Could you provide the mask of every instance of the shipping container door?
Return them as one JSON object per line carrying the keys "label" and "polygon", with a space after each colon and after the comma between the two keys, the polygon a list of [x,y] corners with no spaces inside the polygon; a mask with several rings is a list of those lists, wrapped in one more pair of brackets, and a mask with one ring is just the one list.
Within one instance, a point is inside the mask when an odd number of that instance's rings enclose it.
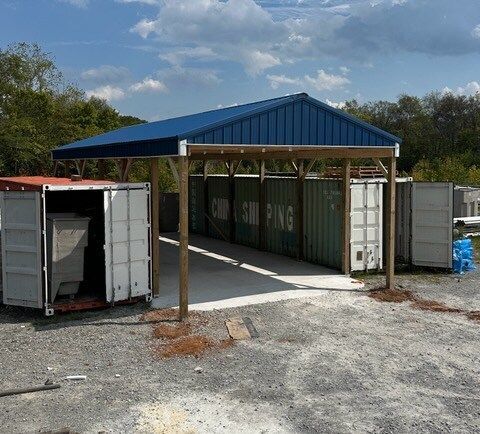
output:
{"label": "shipping container door", "polygon": [[106,299],[110,302],[124,300],[134,297],[150,294],[151,290],[150,279],[149,237],[150,229],[148,214],[148,189],[128,189],[126,190],[109,190],[104,192],[105,216],[105,249],[106,271],[106,289],[107,295]]}
{"label": "shipping container door", "polygon": [[42,308],[43,301],[42,294],[42,278],[41,205],[41,196],[39,192],[0,192],[1,225],[1,246],[2,264],[3,298],[4,304]]}
{"label": "shipping container door", "polygon": [[412,265],[446,268],[452,268],[453,216],[453,184],[446,182],[413,182],[412,187],[412,234],[411,245]]}
{"label": "shipping container door", "polygon": [[350,245],[351,253],[351,271],[357,271],[378,269],[382,269],[382,254],[383,244],[382,239],[383,235],[382,228],[383,220],[382,216],[383,204],[383,185],[380,183],[373,183],[363,182],[363,183],[351,183],[351,241]]}

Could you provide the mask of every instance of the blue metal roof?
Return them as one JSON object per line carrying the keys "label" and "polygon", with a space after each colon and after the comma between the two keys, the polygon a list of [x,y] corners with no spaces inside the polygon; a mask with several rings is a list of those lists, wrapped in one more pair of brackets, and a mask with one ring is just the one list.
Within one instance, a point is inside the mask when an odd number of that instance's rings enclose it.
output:
{"label": "blue metal roof", "polygon": [[125,127],[59,147],[52,151],[53,159],[113,158],[160,156],[178,156],[178,142],[185,139],[188,143],[229,144],[294,145],[323,146],[381,146],[394,147],[396,143],[401,143],[401,139],[362,121],[348,114],[301,93],[242,105],[229,107],[170,119]]}

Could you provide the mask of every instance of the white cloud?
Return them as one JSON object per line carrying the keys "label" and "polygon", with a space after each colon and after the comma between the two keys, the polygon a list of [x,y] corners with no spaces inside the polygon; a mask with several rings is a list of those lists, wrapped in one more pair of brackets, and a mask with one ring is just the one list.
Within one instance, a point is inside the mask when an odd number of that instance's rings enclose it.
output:
{"label": "white cloud", "polygon": [[308,75],[305,76],[305,81],[314,87],[317,91],[332,90],[342,88],[350,83],[349,79],[343,76],[331,74],[326,73],[323,69],[317,71],[317,77],[312,77]]}
{"label": "white cloud", "polygon": [[302,85],[302,81],[298,78],[291,78],[286,76],[282,74],[283,75],[267,75],[267,78],[270,83],[270,85],[273,89],[277,89],[281,85],[293,85],[298,86]]}
{"label": "white cloud", "polygon": [[114,87],[110,85],[104,85],[106,86],[101,86],[91,90],[86,91],[87,98],[94,97],[98,98],[103,99],[109,102],[123,99],[125,96],[124,90],[118,87]]}
{"label": "white cloud", "polygon": [[350,71],[350,69],[349,68],[345,66],[342,66],[339,68],[342,73],[343,74],[345,75],[349,73]]}
{"label": "white cloud", "polygon": [[274,56],[267,52],[262,52],[258,50],[252,51],[247,51],[240,55],[243,64],[245,69],[248,74],[253,76],[257,75],[261,73],[265,70],[274,66],[280,65],[281,63],[280,59]]}
{"label": "white cloud", "polygon": [[449,87],[445,87],[442,91],[443,94],[451,93],[451,94],[463,96],[472,96],[480,93],[480,83],[476,81],[472,81],[472,82],[467,83],[464,87],[460,86],[455,90],[450,89]]}
{"label": "white cloud", "polygon": [[163,82],[149,78],[145,78],[143,81],[132,84],[128,89],[132,92],[162,92],[164,93],[168,91],[167,86]]}
{"label": "white cloud", "polygon": [[131,3],[139,3],[149,5],[159,5],[161,2],[161,0],[114,0],[118,3],[122,3],[126,4]]}
{"label": "white cloud", "polygon": [[155,30],[155,21],[151,21],[146,19],[143,19],[135,25],[131,30],[131,31],[139,34],[144,39],[148,37],[150,33],[154,32]]}
{"label": "white cloud", "polygon": [[156,18],[145,18],[138,22],[131,31],[139,34],[142,38],[146,38],[153,34],[159,42],[176,48],[159,56],[172,64],[178,65],[187,59],[202,60],[218,58],[241,63],[249,75],[256,75],[271,67],[282,63],[281,58],[273,52],[273,44],[288,38],[289,33],[287,28],[283,24],[275,22],[269,12],[261,7],[252,0],[200,0],[196,1],[186,0],[163,0],[162,5]]}
{"label": "white cloud", "polygon": [[186,67],[176,65],[166,69],[160,70],[157,74],[159,78],[170,86],[200,85],[201,86],[213,86],[219,84],[222,80],[218,77],[218,73],[214,70],[202,68]]}
{"label": "white cloud", "polygon": [[330,106],[338,109],[342,109],[344,108],[346,104],[345,101],[336,102],[332,101],[327,98],[325,101],[326,104]]}
{"label": "white cloud", "polygon": [[159,54],[159,58],[168,62],[173,65],[179,65],[183,64],[186,60],[190,60],[192,59],[202,61],[207,61],[219,58],[219,55],[212,50],[212,48],[208,47],[197,46],[192,48],[188,47],[164,53]]}
{"label": "white cloud", "polygon": [[110,65],[103,65],[97,68],[92,68],[84,71],[79,75],[84,80],[100,82],[109,82],[109,83],[122,81],[130,77],[130,71],[125,67],[118,67]]}
{"label": "white cloud", "polygon": [[89,0],[56,0],[64,3],[68,3],[74,6],[81,8],[85,8],[88,6],[89,2]]}
{"label": "white cloud", "polygon": [[475,26],[471,33],[474,38],[479,39],[480,39],[480,24],[479,24]]}
{"label": "white cloud", "polygon": [[150,2],[158,1],[158,12],[144,17],[130,30],[144,38],[148,38],[162,50],[161,58],[173,65],[182,65],[188,62],[223,60],[240,64],[248,74],[255,75],[263,73],[273,66],[307,60],[330,58],[347,58],[354,62],[370,65],[375,56],[401,52],[424,53],[434,55],[460,55],[480,52],[480,46],[476,37],[480,37],[478,0],[462,0],[462,9],[450,0],[277,0],[144,0]]}

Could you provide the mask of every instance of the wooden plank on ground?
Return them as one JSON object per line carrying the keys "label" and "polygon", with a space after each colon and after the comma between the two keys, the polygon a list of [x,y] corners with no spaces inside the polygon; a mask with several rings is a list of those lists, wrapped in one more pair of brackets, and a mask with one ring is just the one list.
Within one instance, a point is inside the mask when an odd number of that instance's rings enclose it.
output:
{"label": "wooden plank on ground", "polygon": [[251,335],[247,327],[244,322],[243,318],[239,317],[233,317],[226,320],[225,322],[228,332],[232,339],[237,340],[246,340],[251,339]]}

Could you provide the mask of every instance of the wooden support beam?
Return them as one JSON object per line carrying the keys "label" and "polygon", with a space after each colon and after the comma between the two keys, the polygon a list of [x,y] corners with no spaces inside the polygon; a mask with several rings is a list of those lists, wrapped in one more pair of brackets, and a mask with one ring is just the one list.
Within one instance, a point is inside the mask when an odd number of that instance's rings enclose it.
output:
{"label": "wooden support beam", "polygon": [[304,160],[297,160],[297,179],[296,183],[297,187],[297,205],[296,220],[297,252],[297,260],[303,260],[304,254],[304,224],[303,220],[304,212],[304,179],[303,175],[304,169]]}
{"label": "wooden support beam", "polygon": [[84,173],[86,164],[86,160],[84,159],[80,160],[75,160],[75,164],[78,174],[83,178]]}
{"label": "wooden support beam", "polygon": [[235,163],[231,160],[228,165],[229,187],[229,194],[228,198],[229,206],[229,241],[234,244],[235,240]]}
{"label": "wooden support beam", "polygon": [[106,175],[106,161],[104,160],[99,159],[97,161],[98,179],[102,179],[101,180],[105,179]]}
{"label": "wooden support beam", "polygon": [[241,166],[242,162],[242,160],[239,160],[235,166],[234,165],[233,172],[233,176],[235,176],[236,175],[238,171]]}
{"label": "wooden support beam", "polygon": [[373,160],[377,166],[381,171],[387,180],[388,176],[388,171],[386,167],[384,165],[379,158],[373,158]]}
{"label": "wooden support beam", "polygon": [[151,193],[151,251],[152,273],[152,286],[153,296],[158,296],[160,292],[160,252],[159,229],[159,158],[150,158],[150,171]]}
{"label": "wooden support beam", "polygon": [[66,178],[70,178],[70,162],[69,160],[65,160],[63,161],[64,165],[64,177]]}
{"label": "wooden support beam", "polygon": [[225,161],[225,160],[274,159],[286,159],[290,161],[298,159],[327,158],[371,158],[375,157],[382,158],[388,158],[395,155],[395,148],[389,147],[350,147],[342,146],[334,147],[320,146],[316,147],[292,146],[268,146],[262,147],[258,146],[220,145],[216,146],[210,145],[191,145],[189,149],[191,159],[205,159]]}
{"label": "wooden support beam", "polygon": [[298,167],[295,161],[293,160],[289,161],[289,162],[295,173],[298,173]]}
{"label": "wooden support beam", "polygon": [[259,164],[259,198],[258,221],[259,250],[266,250],[266,193],[265,170],[265,161],[260,159]]}
{"label": "wooden support beam", "polygon": [[122,182],[128,182],[129,178],[129,172],[131,168],[132,162],[133,164],[133,160],[132,158],[128,158],[124,160]]}
{"label": "wooden support beam", "polygon": [[180,232],[179,236],[180,240],[179,247],[179,294],[180,320],[185,319],[188,315],[188,258],[188,240],[189,236],[188,219],[188,156],[178,156],[179,172],[179,226]]}
{"label": "wooden support beam", "polygon": [[395,289],[394,275],[395,255],[395,232],[396,188],[396,157],[391,157],[388,162],[387,204],[386,245],[386,289]]}
{"label": "wooden support beam", "polygon": [[316,159],[314,158],[310,160],[309,163],[304,171],[302,175],[302,180],[304,181],[306,177],[311,170],[316,161]]}
{"label": "wooden support beam", "polygon": [[176,166],[175,163],[172,158],[167,158],[167,160],[173,176],[177,184],[177,187],[179,184],[179,174]]}
{"label": "wooden support beam", "polygon": [[350,259],[351,249],[350,245],[351,239],[351,187],[350,183],[351,161],[350,159],[345,159],[343,163],[343,172],[342,195],[342,207],[343,211],[342,222],[342,273],[349,275],[351,266],[350,267],[351,257]]}
{"label": "wooden support beam", "polygon": [[59,163],[59,161],[57,160],[54,161],[53,172],[53,177],[56,177],[57,175]]}

